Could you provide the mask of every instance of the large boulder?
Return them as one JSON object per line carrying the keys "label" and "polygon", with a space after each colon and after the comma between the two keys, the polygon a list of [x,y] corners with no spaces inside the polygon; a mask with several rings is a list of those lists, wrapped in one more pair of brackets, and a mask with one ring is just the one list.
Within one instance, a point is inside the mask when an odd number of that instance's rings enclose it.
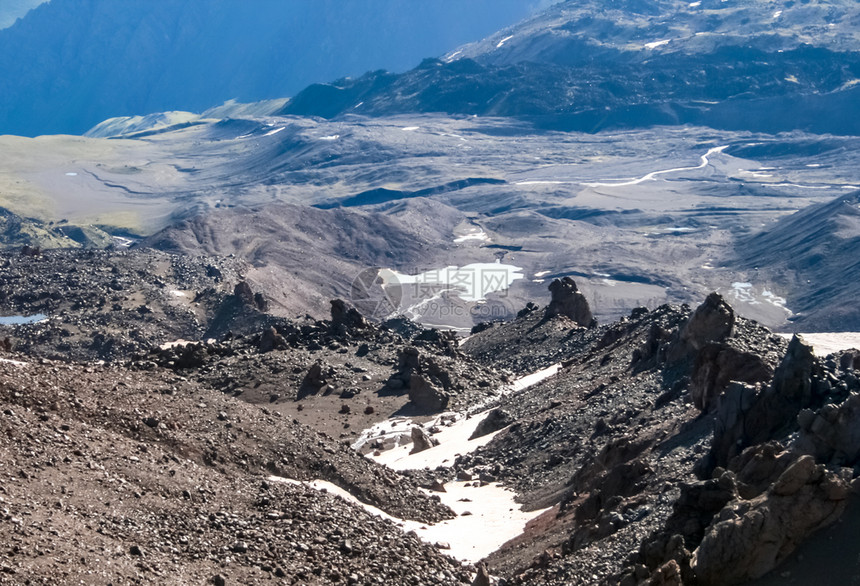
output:
{"label": "large boulder", "polygon": [[597,325],[585,296],[579,291],[574,281],[569,276],[562,279],[556,279],[550,285],[551,301],[546,310],[546,317],[550,318],[563,315],[583,327],[593,327]]}
{"label": "large boulder", "polygon": [[233,295],[236,300],[242,305],[264,312],[268,310],[268,303],[264,296],[260,293],[254,293],[249,283],[245,281],[241,281],[235,285]]}
{"label": "large boulder", "polygon": [[477,566],[477,572],[471,586],[492,586],[491,578],[486,566],[483,562],[479,562]]}
{"label": "large boulder", "polygon": [[409,454],[414,454],[431,448],[438,444],[424,429],[418,426],[413,426],[411,430],[411,436],[413,447]]}
{"label": "large boulder", "polygon": [[731,336],[734,327],[735,317],[733,309],[718,293],[711,293],[706,299],[692,314],[680,331],[680,343],[691,352],[696,352],[702,349],[707,343],[724,341]]}
{"label": "large boulder", "polygon": [[243,305],[254,305],[254,294],[249,284],[245,281],[241,281],[235,285],[233,294]]}
{"label": "large boulder", "polygon": [[348,306],[346,302],[340,299],[330,300],[331,308],[332,329],[344,329],[349,330],[366,328],[368,324],[364,317],[353,307]]}
{"label": "large boulder", "polygon": [[774,373],[773,385],[776,392],[787,400],[805,407],[811,403],[813,396],[813,375],[819,375],[821,370],[817,363],[812,346],[804,341],[801,337],[794,335],[790,343],[786,355]]}
{"label": "large boulder", "polygon": [[419,374],[413,374],[410,380],[410,384],[408,395],[410,402],[421,411],[426,412],[437,412],[442,411],[447,407],[450,397],[445,391],[433,383],[430,379],[423,375]]}
{"label": "large boulder", "polygon": [[493,433],[502,429],[513,423],[513,417],[504,410],[498,408],[490,411],[487,415],[476,427],[469,439],[475,439]]}
{"label": "large boulder", "polygon": [[[328,378],[323,366],[320,362],[315,362],[306,374],[301,383],[297,395],[298,400],[310,395],[315,395],[328,387]],[[328,371],[331,375],[331,370],[329,367]]]}
{"label": "large boulder", "polygon": [[260,351],[264,353],[274,350],[283,350],[288,347],[286,340],[274,327],[267,327],[261,334],[259,346]]}

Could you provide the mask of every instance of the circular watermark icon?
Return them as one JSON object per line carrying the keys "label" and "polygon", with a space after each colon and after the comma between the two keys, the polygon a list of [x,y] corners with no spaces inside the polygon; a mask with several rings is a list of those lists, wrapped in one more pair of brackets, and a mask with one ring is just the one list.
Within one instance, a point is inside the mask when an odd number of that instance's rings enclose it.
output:
{"label": "circular watermark icon", "polygon": [[383,278],[379,268],[368,268],[359,273],[351,283],[350,292],[350,302],[365,316],[372,319],[383,320],[396,315],[400,313],[403,291],[398,279],[393,273]]}

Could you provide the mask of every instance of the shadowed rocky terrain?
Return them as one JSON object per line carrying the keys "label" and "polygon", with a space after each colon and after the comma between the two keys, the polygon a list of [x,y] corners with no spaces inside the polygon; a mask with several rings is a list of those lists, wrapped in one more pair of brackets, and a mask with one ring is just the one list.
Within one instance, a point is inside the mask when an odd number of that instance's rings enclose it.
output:
{"label": "shadowed rocky terrain", "polygon": [[[4,576],[15,582],[55,579],[178,583],[211,575],[213,583],[305,582],[369,584],[384,580],[447,584],[479,580],[484,566],[499,584],[740,584],[781,570],[800,545],[855,506],[860,449],[856,436],[860,357],[855,349],[818,359],[801,338],[785,339],[740,316],[715,292],[694,310],[687,306],[640,308],[615,323],[598,324],[573,279],[553,281],[548,306],[528,305],[511,322],[482,325],[461,345],[454,334],[425,329],[402,318],[377,325],[340,300],[331,301],[329,320],[290,320],[267,314],[267,298],[241,280],[246,265],[228,259],[184,257],[142,250],[125,252],[68,251],[6,257],[4,270],[11,276],[35,263],[54,264],[52,281],[33,282],[28,296],[4,294],[5,311],[51,313],[45,322],[2,326],[5,352],[1,360],[4,469]],[[433,492],[473,484],[507,486],[526,510],[544,511],[477,568],[446,557],[446,543],[427,544],[397,526],[410,518],[431,526],[455,515]],[[356,453],[367,436],[375,456],[398,444],[362,431],[396,418],[411,417],[413,450],[446,449],[445,429],[473,412],[474,439],[490,434],[480,447],[458,446],[459,456],[438,467],[396,472]],[[208,297],[179,310],[170,302],[179,288],[189,294],[204,287]],[[346,501],[294,481],[326,480],[355,499]],[[557,373],[526,388],[511,382],[555,363]],[[372,505],[394,517],[377,518],[354,503]],[[63,302],[50,297],[53,286],[66,292]],[[122,308],[139,300],[150,312]],[[162,344],[175,335],[190,342]],[[105,295],[106,304],[81,302]]]}

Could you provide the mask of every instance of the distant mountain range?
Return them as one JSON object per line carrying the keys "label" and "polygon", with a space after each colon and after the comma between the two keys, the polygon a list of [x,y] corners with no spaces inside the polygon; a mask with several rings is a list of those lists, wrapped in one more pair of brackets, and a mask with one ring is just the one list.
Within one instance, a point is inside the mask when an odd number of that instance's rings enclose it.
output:
{"label": "distant mountain range", "polygon": [[[400,72],[414,66],[428,55],[439,55],[461,44],[481,38],[528,15],[537,3],[520,0],[435,0],[431,2],[403,2],[396,0],[289,0],[241,0],[116,2],[111,0],[53,0],[29,12],[26,17],[0,33],[0,134],[36,135],[65,133],[80,134],[106,119],[175,110],[202,111],[232,99],[251,101],[291,96],[310,83],[382,68]],[[34,2],[9,4],[4,0],[0,15],[21,15]]]}
{"label": "distant mountain range", "polygon": [[860,5],[854,1],[758,2],[706,0],[691,3],[674,0],[633,0],[617,2],[567,0],[524,22],[399,75],[383,72],[309,87],[287,104],[281,113],[330,117],[345,113],[376,115],[416,112],[533,117],[544,126],[562,130],[594,131],[606,128],[647,126],[657,124],[698,124],[717,128],[775,132],[798,129],[839,134],[860,134],[860,120],[845,113],[854,111],[860,100]]}
{"label": "distant mountain range", "polygon": [[22,17],[31,9],[44,2],[44,0],[5,0],[0,6],[0,29],[4,29],[14,24],[17,19]]}

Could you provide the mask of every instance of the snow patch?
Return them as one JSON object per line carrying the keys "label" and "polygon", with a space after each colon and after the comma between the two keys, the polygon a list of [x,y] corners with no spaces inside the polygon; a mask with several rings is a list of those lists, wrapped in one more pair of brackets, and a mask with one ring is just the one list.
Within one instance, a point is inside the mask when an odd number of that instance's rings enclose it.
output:
{"label": "snow patch", "polygon": [[69,172],[65,173],[65,175],[70,177],[74,177],[78,175],[78,173],[74,172]]}
{"label": "snow patch", "polygon": [[[365,508],[370,513],[390,520],[406,531],[413,531],[424,541],[431,544],[446,543],[451,547],[447,551],[453,558],[473,564],[496,551],[506,542],[522,534],[528,522],[544,513],[549,509],[524,512],[516,502],[514,492],[495,483],[479,486],[474,483],[457,481],[445,483],[445,493],[432,493],[457,514],[456,518],[431,525],[396,519],[374,507],[361,502],[338,487],[319,481],[314,481],[311,486],[329,491]],[[490,442],[500,431],[470,440],[470,436],[489,411],[485,404],[474,407],[472,415],[448,413],[439,415],[424,428],[442,428],[434,437],[440,441],[439,445],[415,454],[410,454],[412,444],[402,445],[370,457],[379,463],[396,470],[432,468],[451,465],[457,456],[467,454]],[[399,418],[381,422],[363,432],[352,448],[361,449],[367,441],[383,437],[393,438],[398,445],[414,424],[410,419]],[[524,390],[558,373],[562,365],[554,365],[523,377],[499,389],[496,397]],[[290,480],[271,477],[280,481],[297,483]]]}
{"label": "snow patch", "polygon": [[319,140],[326,141],[335,141],[339,139],[341,135],[335,134],[333,135],[319,137]]}
{"label": "snow patch", "polygon": [[[827,332],[823,333],[805,333],[799,334],[805,341],[813,346],[814,353],[818,356],[823,357],[839,351],[851,349],[860,349],[860,332]],[[786,339],[790,339],[794,334],[786,333],[778,334]]]}
{"label": "snow patch", "polygon": [[420,129],[420,127],[418,126],[410,126],[406,127],[403,127],[402,130],[405,131],[415,131]]}
{"label": "snow patch", "polygon": [[647,43],[643,46],[647,49],[654,49],[658,47],[668,45],[671,41],[671,39],[667,39],[665,40],[661,40]]}
{"label": "snow patch", "polygon": [[663,229],[663,232],[668,233],[690,233],[698,230],[696,228],[688,227],[668,227]]}
{"label": "snow patch", "polygon": [[[431,437],[439,441],[439,445],[414,454],[409,454],[413,446],[409,443],[392,449],[380,452],[378,456],[371,454],[370,458],[378,463],[399,471],[403,470],[428,468],[434,469],[440,466],[446,466],[450,467],[458,456],[470,453],[490,442],[499,432],[486,435],[472,440],[468,439],[482,419],[486,416],[487,412],[482,412],[470,417],[464,417],[446,427],[441,427],[441,431]],[[430,427],[438,427],[442,425],[440,416]]]}
{"label": "snow patch", "polygon": [[471,232],[458,237],[454,239],[454,243],[460,243],[473,240],[482,241],[490,241],[489,237],[483,230],[479,230],[476,232]]}
{"label": "snow patch", "polygon": [[514,35],[511,35],[500,40],[496,46],[496,48],[501,48],[508,40],[512,39]]}
{"label": "snow patch", "polygon": [[330,482],[319,480],[304,482],[277,476],[269,476],[268,481],[296,485],[302,485],[337,496],[363,509],[370,514],[392,522],[405,532],[414,531],[421,540],[431,545],[446,543],[451,547],[445,552],[462,562],[475,563],[497,550],[506,542],[522,533],[527,523],[547,510],[524,512],[514,500],[515,493],[496,484],[477,487],[465,482],[450,482],[445,484],[446,493],[433,493],[456,513],[457,517],[433,525],[396,518],[373,506],[361,501],[345,490]]}
{"label": "snow patch", "polygon": [[571,182],[560,181],[554,180],[528,180],[515,183],[515,185],[559,185],[569,183],[573,183]]}
{"label": "snow patch", "polygon": [[758,293],[752,283],[744,282],[733,282],[729,293],[736,301],[750,305],[757,305],[768,304],[778,308],[790,315],[794,314],[786,305],[787,301],[784,297],[780,297],[768,289],[763,289]]}
{"label": "snow patch", "polygon": [[119,236],[112,236],[112,239],[116,245],[122,247],[126,248],[131,246],[135,241],[131,239],[125,237]]}
{"label": "snow patch", "polygon": [[284,130],[287,127],[278,127],[266,133],[264,136],[271,136],[276,134]]}
{"label": "snow patch", "polygon": [[[407,453],[411,450],[411,430],[416,424],[410,418],[390,418],[364,430],[351,447],[359,452],[368,442],[379,440],[394,448],[381,453],[373,459],[396,469],[402,469],[390,463],[397,461],[408,463],[408,468],[422,467],[430,464],[425,461],[429,458],[439,465],[457,455],[469,453],[488,442],[481,442],[482,438],[468,440],[479,422],[487,415],[489,404],[504,396],[525,390],[557,374],[562,366],[559,362],[548,367],[517,379],[497,390],[494,396],[475,406],[467,413],[442,413],[422,427],[428,430],[435,428],[442,429],[434,437],[440,441],[440,445],[411,456]],[[417,467],[418,460],[426,462]],[[392,451],[394,455],[385,455]]]}

